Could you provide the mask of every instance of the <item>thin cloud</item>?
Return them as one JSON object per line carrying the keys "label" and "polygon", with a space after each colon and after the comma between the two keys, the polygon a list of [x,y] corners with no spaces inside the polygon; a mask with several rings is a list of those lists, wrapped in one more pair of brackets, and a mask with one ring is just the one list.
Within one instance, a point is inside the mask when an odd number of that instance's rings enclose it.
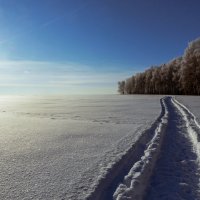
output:
{"label": "thin cloud", "polygon": [[49,26],[63,19],[71,19],[74,17],[72,16],[77,16],[79,12],[85,9],[89,4],[89,2],[81,5],[77,8],[69,12],[66,12],[50,19],[42,23],[35,28],[31,28],[24,30],[22,30],[19,32],[12,34],[12,36],[4,39],[2,40],[0,40],[0,44],[5,44],[19,38],[23,36],[31,33],[35,31],[36,30],[40,29],[44,29],[44,28]]}
{"label": "thin cloud", "polygon": [[[117,86],[117,81],[129,76],[131,72],[118,71],[116,72],[110,72],[106,69],[99,71],[95,71],[89,66],[79,64],[61,63],[52,62],[30,61],[0,61],[0,68],[2,73],[0,75],[0,87],[14,88],[23,90],[31,92],[32,88],[38,88],[38,91],[42,89],[48,88],[48,90],[53,92],[57,90],[68,91],[72,92],[77,91],[77,93],[82,93],[87,88],[92,88],[94,87],[108,89],[115,91]],[[66,90],[67,87],[70,90]]]}

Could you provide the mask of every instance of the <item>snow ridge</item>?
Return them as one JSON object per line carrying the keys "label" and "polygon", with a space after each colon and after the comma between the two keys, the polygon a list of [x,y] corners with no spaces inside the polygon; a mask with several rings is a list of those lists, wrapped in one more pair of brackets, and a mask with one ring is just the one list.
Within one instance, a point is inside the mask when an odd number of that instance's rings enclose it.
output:
{"label": "snow ridge", "polygon": [[200,129],[200,126],[198,122],[197,123],[197,119],[195,115],[185,106],[179,102],[173,97],[172,100],[175,104],[176,106],[177,104],[182,108],[183,112],[185,112],[184,116],[185,115],[186,115],[193,120],[196,126]]}
{"label": "snow ridge", "polygon": [[175,106],[181,113],[186,124],[190,139],[193,144],[193,148],[196,153],[198,157],[198,161],[200,165],[200,126],[196,119],[195,115],[186,107],[182,104],[179,102],[173,97],[172,100],[172,102]]}
{"label": "snow ridge", "polygon": [[[117,162],[110,166],[106,174],[102,177],[94,191],[90,193],[90,195],[85,199],[90,200],[105,200],[113,198],[113,194],[130,170],[138,160],[140,161],[142,157],[144,163],[152,162],[151,160],[151,156],[153,153],[153,157],[157,157],[159,151],[154,149],[160,149],[155,147],[156,145],[160,146],[160,144],[163,138],[163,134],[160,133],[163,132],[164,128],[167,123],[167,109],[164,100],[165,99],[161,99],[161,112],[159,116],[151,126],[151,127],[147,129],[142,133],[137,141],[125,153]],[[148,168],[145,168],[145,174],[149,174]],[[154,163],[157,159],[152,159]],[[142,175],[141,177],[145,177],[147,175]],[[150,159],[146,159],[147,156]],[[143,182],[141,185],[142,186]]]}
{"label": "snow ridge", "polygon": [[136,199],[138,200],[142,199],[148,184],[147,184],[150,178],[157,160],[158,159],[164,136],[166,125],[168,121],[168,111],[165,102],[165,98],[161,99],[161,104],[163,112],[163,116],[161,118],[160,123],[158,123],[153,137],[149,143],[148,142],[147,147],[144,151],[144,154],[139,161],[136,162],[130,170],[128,174],[124,178],[123,183],[119,185],[115,192],[113,196],[113,199],[118,200],[132,199]]}

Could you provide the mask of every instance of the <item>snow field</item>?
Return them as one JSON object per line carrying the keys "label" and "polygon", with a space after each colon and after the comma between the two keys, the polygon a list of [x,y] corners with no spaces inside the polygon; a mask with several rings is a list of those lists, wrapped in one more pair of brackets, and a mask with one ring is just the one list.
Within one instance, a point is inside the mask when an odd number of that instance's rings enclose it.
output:
{"label": "snow field", "polygon": [[[160,112],[159,96],[131,96],[110,95],[106,96],[95,96],[65,97],[61,96],[51,97],[2,97],[0,100],[0,149],[1,155],[0,176],[1,180],[0,187],[0,199],[10,200],[33,199],[55,199],[80,200],[88,198],[93,194],[98,194],[97,190],[101,189],[104,182],[106,186],[110,185],[108,179],[115,170],[122,159],[127,156],[127,153],[140,137],[142,133],[153,124]],[[112,182],[119,182],[115,180],[110,180]],[[127,166],[127,173],[130,168]]]}
{"label": "snow field", "polygon": [[[130,96],[110,95],[106,96],[97,96],[65,97],[61,96],[51,97],[22,97],[12,98],[4,97],[0,99],[0,129],[0,147],[1,157],[0,176],[1,180],[0,189],[0,199],[10,200],[15,199],[34,199],[101,200],[106,200],[110,199],[121,200],[133,199],[160,200],[167,198],[172,199],[190,199],[198,196],[199,185],[199,163],[194,159],[200,160],[200,150],[199,139],[200,133],[198,113],[198,98],[192,103],[193,97],[180,97],[182,102],[187,101],[187,107],[170,97],[165,97],[160,101],[161,96],[136,95]],[[161,104],[161,115],[160,112],[160,102]]]}

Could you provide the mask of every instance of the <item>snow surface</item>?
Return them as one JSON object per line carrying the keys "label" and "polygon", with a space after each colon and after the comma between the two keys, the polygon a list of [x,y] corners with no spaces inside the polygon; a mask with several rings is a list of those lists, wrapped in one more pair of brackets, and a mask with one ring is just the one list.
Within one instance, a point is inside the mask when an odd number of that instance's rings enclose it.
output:
{"label": "snow surface", "polygon": [[200,133],[199,125],[195,120],[195,116],[183,105],[174,99],[168,99],[166,102],[169,114],[167,126],[165,132],[165,138],[161,150],[159,159],[155,167],[153,175],[152,175],[148,189],[146,192],[145,200],[163,200],[161,199],[180,200],[184,199],[189,200],[196,199],[200,199],[200,175],[199,171],[200,167],[199,162],[199,143],[197,138]]}
{"label": "snow surface", "polygon": [[[174,200],[180,200],[184,199],[189,200],[196,199],[200,199],[200,147],[199,142],[200,126],[196,119],[195,115],[182,104],[172,97],[166,97],[161,99],[162,111],[160,117],[155,121],[151,128],[145,131],[146,134],[142,134],[147,140],[143,143],[140,137],[136,143],[143,144],[142,151],[140,153],[136,147],[132,152],[133,157],[134,155],[139,154],[139,158],[136,162],[132,163],[132,167],[130,167],[128,173],[123,176],[123,179],[114,193],[113,198],[116,200],[163,200],[167,199]],[[148,139],[148,138],[151,134],[153,136]]]}
{"label": "snow surface", "polygon": [[[118,186],[113,196],[113,199],[118,200],[124,200],[133,199],[142,200],[145,194],[148,183],[151,176],[154,170],[157,161],[160,154],[160,149],[161,149],[165,134],[165,129],[168,122],[168,111],[164,99],[162,99],[161,102],[162,108],[162,112],[160,117],[161,118],[156,121],[158,121],[157,125],[155,129],[152,129],[153,135],[153,136],[149,142],[147,142],[145,146],[147,146],[144,150],[144,154],[138,161],[134,163],[133,167],[130,170],[128,174],[124,178],[123,183]],[[150,135],[150,130],[147,130],[148,134],[146,135]]]}
{"label": "snow surface", "polygon": [[75,200],[84,199],[94,192],[96,188],[112,167],[137,141],[143,131],[149,128],[159,115],[161,110],[159,100],[161,96],[155,96],[137,95],[131,96],[109,95],[107,96],[69,96],[71,97],[60,96],[52,97],[48,96],[22,97],[1,96],[0,101],[0,150],[1,154],[0,159],[0,199],[60,199]]}
{"label": "snow surface", "polygon": [[200,96],[176,96],[176,99],[185,105],[196,117],[198,122],[200,123]]}

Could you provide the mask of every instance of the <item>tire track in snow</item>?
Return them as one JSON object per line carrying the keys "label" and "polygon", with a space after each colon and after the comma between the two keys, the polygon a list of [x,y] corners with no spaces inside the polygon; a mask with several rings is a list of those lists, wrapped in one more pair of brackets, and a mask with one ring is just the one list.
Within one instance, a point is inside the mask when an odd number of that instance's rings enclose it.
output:
{"label": "tire track in snow", "polygon": [[200,199],[199,176],[199,135],[200,129],[195,117],[188,109],[173,98],[166,99],[166,104],[169,111],[169,116],[165,139],[161,151],[160,158],[157,163],[154,169],[154,173],[151,179],[149,187],[146,193],[145,200],[160,200],[164,199],[177,200],[183,200],[181,199],[191,200]]}

